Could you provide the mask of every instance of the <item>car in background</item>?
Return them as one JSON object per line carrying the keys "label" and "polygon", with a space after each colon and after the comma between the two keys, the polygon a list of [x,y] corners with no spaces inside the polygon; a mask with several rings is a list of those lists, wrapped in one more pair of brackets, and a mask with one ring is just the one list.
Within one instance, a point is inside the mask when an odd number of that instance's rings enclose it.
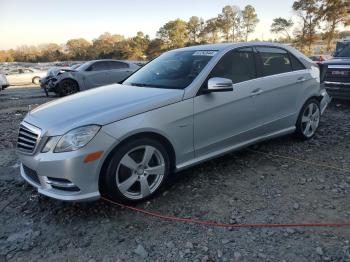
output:
{"label": "car in background", "polygon": [[319,65],[323,62],[328,60],[332,59],[332,56],[330,55],[315,55],[313,56],[309,56],[310,59]]}
{"label": "car in background", "polygon": [[9,84],[6,77],[5,76],[5,75],[0,73],[0,91],[3,90],[9,86]]}
{"label": "car in background", "polygon": [[18,68],[10,70],[6,73],[6,77],[9,83],[9,85],[13,85],[32,84],[39,85],[40,81],[40,79],[46,75],[46,71],[42,71],[32,68]]}
{"label": "car in background", "polygon": [[333,56],[333,59],[326,61],[322,63],[323,71],[325,71],[325,76],[324,81],[326,88],[327,92],[334,98],[348,100],[350,100],[350,39],[346,39],[337,42],[336,49]]}
{"label": "car in background", "polygon": [[63,69],[55,76],[51,78],[47,85],[47,92],[54,92],[60,96],[66,96],[77,92],[110,84],[117,83],[125,79],[141,67],[133,62],[115,60],[107,59],[102,60],[97,60],[89,61],[76,68],[69,68]]}
{"label": "car in background", "polygon": [[69,67],[65,66],[63,67],[55,66],[48,69],[47,74],[46,76],[40,79],[40,84],[41,88],[45,91],[47,97],[49,95],[48,92],[48,86],[51,80],[59,74],[64,72],[68,69],[69,70],[74,70],[78,68],[81,64],[79,63],[75,63],[77,64],[73,64]]}
{"label": "car in background", "polygon": [[17,150],[21,163],[20,171],[23,178],[41,193],[50,197],[67,201],[83,201],[96,199],[103,196],[114,201],[132,203],[146,200],[154,195],[170,180],[173,173],[202,162],[265,140],[294,133],[304,140],[312,139],[319,125],[321,116],[330,101],[328,94],[320,83],[320,68],[298,51],[288,46],[272,43],[244,43],[195,46],[169,51],[151,61],[120,84],[109,85],[72,95],[37,107],[27,114],[20,126],[17,145]]}

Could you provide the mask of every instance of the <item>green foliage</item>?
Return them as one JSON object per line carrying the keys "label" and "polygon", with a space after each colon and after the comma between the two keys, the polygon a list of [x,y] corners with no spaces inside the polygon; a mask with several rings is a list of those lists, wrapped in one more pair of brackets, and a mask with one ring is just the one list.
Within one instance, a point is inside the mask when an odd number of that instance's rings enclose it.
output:
{"label": "green foliage", "polygon": [[289,31],[292,28],[294,24],[292,20],[290,19],[287,20],[287,19],[281,17],[273,19],[273,22],[271,26],[271,32],[277,34],[283,34],[290,42],[291,38]]}
{"label": "green foliage", "polygon": [[170,49],[184,47],[188,39],[187,23],[184,21],[180,19],[175,19],[177,20],[170,21],[166,23],[163,27],[161,27],[157,33],[157,35],[164,43],[167,47],[167,49]]}
{"label": "green foliage", "polygon": [[256,12],[253,6],[249,5],[247,5],[242,12],[242,25],[244,32],[245,37],[245,41],[248,41],[248,36],[255,31],[256,25],[258,24],[259,20],[257,16]]}
{"label": "green foliage", "polygon": [[234,42],[238,40],[240,38],[242,29],[242,12],[239,7],[235,6],[231,6],[227,5],[222,9],[222,13],[218,15],[218,25],[222,32],[224,36],[225,41],[228,42],[231,40]]}

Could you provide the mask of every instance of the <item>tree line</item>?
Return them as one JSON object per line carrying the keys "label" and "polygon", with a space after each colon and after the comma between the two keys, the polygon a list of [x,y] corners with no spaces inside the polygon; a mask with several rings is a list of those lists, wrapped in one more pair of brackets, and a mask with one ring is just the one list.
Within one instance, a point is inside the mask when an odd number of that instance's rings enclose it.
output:
{"label": "tree line", "polygon": [[[53,43],[36,46],[24,46],[0,52],[0,62],[22,61],[27,62],[46,62],[70,60],[85,60],[109,58],[135,60],[149,60],[168,50],[192,45],[212,43],[248,41],[250,35],[254,32],[259,21],[255,8],[249,4],[242,9],[240,7],[227,5],[222,9],[221,13],[214,17],[206,20],[197,16],[190,17],[188,21],[177,19],[168,22],[159,29],[154,40],[140,31],[134,37],[126,38],[122,35],[105,33],[90,42],[82,38],[69,40],[66,44],[60,45]],[[276,35],[277,39],[268,39],[272,41],[287,42],[292,44],[305,53],[311,53],[312,45],[318,40],[325,41],[328,52],[332,47],[332,42],[341,34],[338,30],[340,26],[350,26],[350,0],[298,0],[293,3],[292,9],[298,17],[297,22],[287,18],[280,17],[274,18],[270,31]]]}

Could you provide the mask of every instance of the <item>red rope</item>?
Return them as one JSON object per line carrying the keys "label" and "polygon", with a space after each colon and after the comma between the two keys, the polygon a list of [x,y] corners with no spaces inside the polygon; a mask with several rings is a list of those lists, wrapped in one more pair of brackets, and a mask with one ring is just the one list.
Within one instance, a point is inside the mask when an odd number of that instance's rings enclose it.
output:
{"label": "red rope", "polygon": [[183,218],[161,214],[161,213],[151,211],[122,204],[111,200],[104,197],[100,197],[104,200],[108,202],[126,209],[136,212],[144,214],[148,216],[171,221],[188,223],[209,226],[227,228],[288,228],[305,227],[303,228],[310,227],[331,227],[333,228],[350,227],[350,223],[308,223],[286,224],[231,224],[221,223],[213,221],[209,221],[187,218]]}

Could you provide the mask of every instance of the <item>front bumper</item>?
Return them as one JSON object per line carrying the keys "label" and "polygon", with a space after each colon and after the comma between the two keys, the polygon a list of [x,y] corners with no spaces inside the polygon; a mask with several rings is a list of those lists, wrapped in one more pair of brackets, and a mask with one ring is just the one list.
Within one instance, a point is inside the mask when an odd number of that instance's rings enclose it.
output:
{"label": "front bumper", "polygon": [[331,101],[332,99],[328,94],[328,93],[324,88],[321,93],[322,98],[323,97],[320,103],[321,114],[323,114],[328,105]]}
{"label": "front bumper", "polygon": [[325,85],[326,89],[330,96],[334,98],[348,100],[350,100],[350,83],[334,82],[327,82],[326,80]]}
{"label": "front bumper", "polygon": [[[26,154],[18,151],[18,155],[21,162],[21,175],[28,183],[37,188],[38,192],[49,197],[65,201],[89,201],[98,199],[100,197],[99,186],[99,176],[102,165],[111,148],[116,145],[117,140],[100,130],[99,132],[88,145],[76,151],[60,153],[53,153],[52,151],[45,153],[40,152],[44,144],[39,142],[36,152],[32,155]],[[84,163],[85,156],[98,151],[104,151],[102,157],[92,162]]]}

